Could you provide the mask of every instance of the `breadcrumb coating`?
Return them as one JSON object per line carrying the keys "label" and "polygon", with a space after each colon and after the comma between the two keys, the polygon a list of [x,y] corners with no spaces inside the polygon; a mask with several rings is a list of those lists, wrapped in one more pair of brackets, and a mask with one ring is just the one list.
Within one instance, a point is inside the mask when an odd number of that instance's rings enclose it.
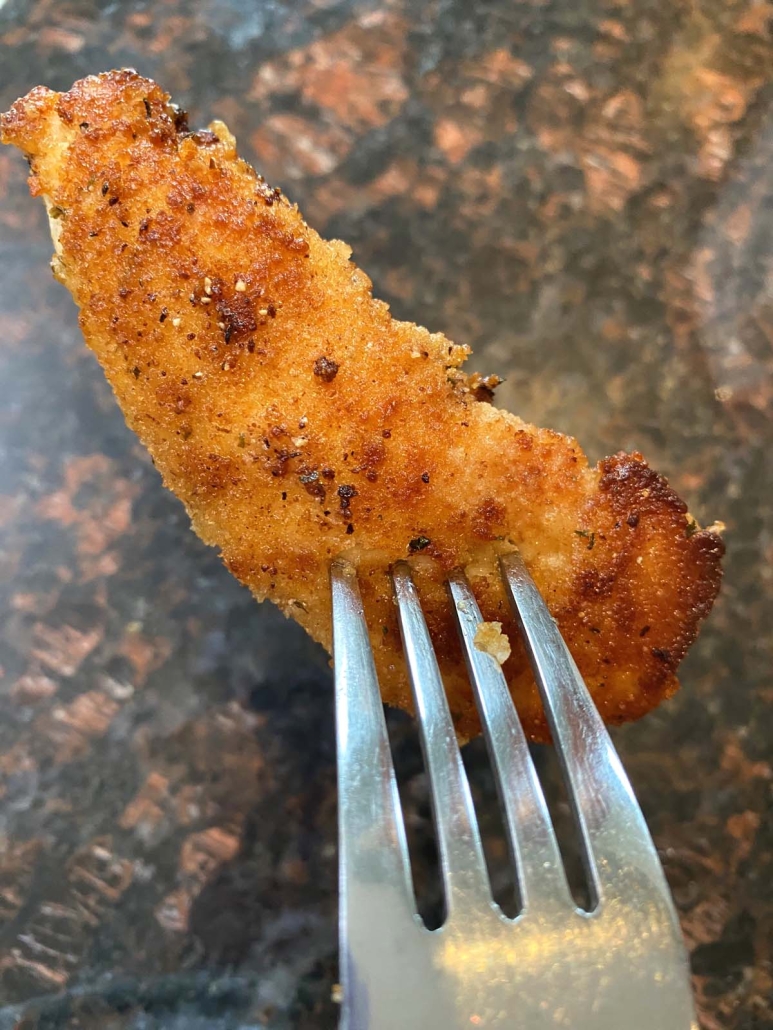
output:
{"label": "breadcrumb coating", "polygon": [[509,640],[502,630],[501,622],[479,622],[474,637],[473,642],[476,649],[488,654],[495,659],[501,667],[509,657],[512,650]]}
{"label": "breadcrumb coating", "polygon": [[201,539],[220,548],[226,566],[261,599],[270,598],[329,649],[331,643],[330,560],[342,554],[357,564],[383,698],[391,704],[412,707],[387,570],[396,559],[409,557],[436,647],[459,736],[472,736],[480,729],[443,582],[450,569],[465,567],[486,621],[498,623],[514,646],[503,667],[527,734],[536,741],[549,737],[542,709],[497,570],[496,555],[519,547],[560,628],[604,718],[613,724],[638,717],[677,690],[676,669],[718,593],[723,545],[717,533],[698,529],[680,498],[638,453],[614,455],[591,468],[575,439],[533,426],[487,402],[497,378],[468,377],[460,368],[469,351],[437,333],[392,318],[343,242],[323,240],[284,197],[237,156],[234,139],[221,122],[195,133],[159,86],[129,70],[85,78],[64,94],[37,87],[0,119],[0,137],[29,156],[31,192],[47,203],[56,250],[52,267],[78,304],[83,335],[100,362],[129,424],[148,448],[167,485],[182,500]]}

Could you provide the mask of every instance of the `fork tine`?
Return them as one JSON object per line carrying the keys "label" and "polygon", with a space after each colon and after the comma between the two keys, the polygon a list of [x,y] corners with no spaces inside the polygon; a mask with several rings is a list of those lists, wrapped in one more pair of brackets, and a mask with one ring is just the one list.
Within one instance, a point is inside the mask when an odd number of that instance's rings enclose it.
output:
{"label": "fork tine", "polygon": [[518,552],[499,558],[503,575],[523,636],[557,750],[584,847],[586,867],[595,903],[601,906],[627,894],[641,885],[657,890],[675,925],[678,925],[666,881],[644,818],[608,733],[555,622]]}
{"label": "fork tine", "polygon": [[426,766],[429,777],[445,892],[448,918],[471,916],[493,906],[488,876],[468,781],[463,765],[437,662],[408,563],[398,561],[393,568],[392,576],[398,608],[401,633],[416,705]]}
{"label": "fork tine", "polygon": [[[337,560],[331,566],[336,704],[339,834],[340,929],[342,949],[342,977],[345,995],[350,998],[355,967],[373,967],[378,946],[389,951],[400,946],[410,928],[415,930],[418,924],[413,893],[405,831],[378,684],[355,569],[347,561]],[[380,934],[374,942],[373,928],[380,925]]]}
{"label": "fork tine", "polygon": [[482,617],[472,590],[463,572],[457,569],[449,577],[448,588],[497,784],[511,850],[517,871],[522,913],[554,906],[576,909],[568,886],[559,850],[543,794],[525,737],[500,666],[494,658],[475,647],[474,638]]}

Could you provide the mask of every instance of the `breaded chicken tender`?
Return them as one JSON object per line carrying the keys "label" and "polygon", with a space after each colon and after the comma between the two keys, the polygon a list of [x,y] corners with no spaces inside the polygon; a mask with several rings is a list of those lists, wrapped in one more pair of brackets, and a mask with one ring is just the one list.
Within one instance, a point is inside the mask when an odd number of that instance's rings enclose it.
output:
{"label": "breaded chicken tender", "polygon": [[167,485],[183,502],[201,539],[220,548],[226,566],[260,599],[270,598],[329,650],[331,643],[330,561],[343,554],[357,565],[384,701],[411,708],[388,570],[396,559],[410,559],[440,662],[459,736],[472,736],[480,729],[443,582],[449,569],[465,567],[486,621],[500,623],[513,648],[503,667],[526,731],[533,740],[546,740],[548,728],[497,570],[497,555],[518,547],[554,615],[604,718],[613,724],[638,717],[677,689],[675,671],[719,591],[722,544],[716,533],[698,529],[681,500],[639,454],[618,454],[591,468],[575,439],[530,425],[480,399],[487,389],[459,369],[469,351],[443,336],[392,318],[343,242],[322,240],[293,205],[237,156],[234,139],[221,122],[195,133],[159,86],[129,70],[88,77],[63,94],[37,87],[1,118],[2,141],[19,146],[31,163],[30,191],[46,201],[55,244],[54,273],[75,297],[86,341],[100,362],[129,424],[148,448]]}

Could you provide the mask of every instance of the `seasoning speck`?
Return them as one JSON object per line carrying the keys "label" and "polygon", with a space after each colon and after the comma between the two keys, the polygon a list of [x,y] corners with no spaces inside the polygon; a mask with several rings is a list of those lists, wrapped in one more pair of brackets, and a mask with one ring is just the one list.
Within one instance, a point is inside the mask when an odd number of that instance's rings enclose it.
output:
{"label": "seasoning speck", "polygon": [[236,292],[243,293],[247,291],[247,285],[245,281],[241,279],[236,280],[235,288]]}
{"label": "seasoning speck", "polygon": [[345,511],[349,509],[351,499],[359,494],[357,490],[353,485],[343,484],[338,487],[337,493],[340,499],[341,508]]}
{"label": "seasoning speck", "polygon": [[321,379],[322,381],[327,383],[332,382],[335,378],[339,370],[339,364],[326,356],[322,356],[316,360],[313,367],[314,375]]}
{"label": "seasoning speck", "polygon": [[430,545],[431,541],[425,536],[419,536],[419,537],[412,539],[409,543],[408,547],[410,552],[413,553],[423,550]]}
{"label": "seasoning speck", "polygon": [[172,325],[176,328],[180,326],[181,324],[181,319],[178,317],[176,317],[172,319]]}
{"label": "seasoning speck", "polygon": [[595,544],[595,532],[589,532],[586,530],[575,530],[575,535],[585,538],[588,542],[587,549],[592,550]]}

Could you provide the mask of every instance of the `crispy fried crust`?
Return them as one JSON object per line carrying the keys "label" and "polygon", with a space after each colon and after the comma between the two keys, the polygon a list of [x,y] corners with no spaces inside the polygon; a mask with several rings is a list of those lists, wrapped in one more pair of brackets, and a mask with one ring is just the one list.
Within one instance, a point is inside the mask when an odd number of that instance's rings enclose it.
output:
{"label": "crispy fried crust", "polygon": [[20,147],[32,161],[31,192],[46,197],[57,247],[54,269],[80,306],[82,331],[105,371],[128,422],[149,449],[169,488],[183,500],[202,539],[221,548],[226,566],[260,598],[271,598],[329,649],[331,636],[328,565],[341,553],[357,562],[384,699],[411,707],[387,573],[390,562],[411,555],[460,736],[472,736],[479,728],[442,582],[447,569],[466,566],[486,620],[501,622],[514,647],[504,667],[527,732],[535,741],[547,738],[547,727],[496,571],[495,555],[518,546],[546,598],[605,719],[615,723],[638,717],[677,689],[675,671],[719,591],[722,542],[688,522],[686,506],[639,454],[618,454],[592,469],[574,439],[527,424],[474,398],[474,386],[459,369],[467,350],[414,325],[394,321],[340,241],[323,241],[288,202],[237,157],[233,139],[221,123],[193,135],[160,87],[128,70],[84,79],[63,95],[36,88],[0,120],[2,140]]}

